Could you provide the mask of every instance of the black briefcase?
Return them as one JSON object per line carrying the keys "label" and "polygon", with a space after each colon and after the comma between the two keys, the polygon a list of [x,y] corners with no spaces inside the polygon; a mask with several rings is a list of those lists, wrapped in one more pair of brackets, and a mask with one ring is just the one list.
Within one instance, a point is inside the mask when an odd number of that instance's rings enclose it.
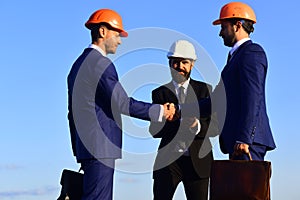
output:
{"label": "black briefcase", "polygon": [[61,186],[62,186],[60,195],[57,200],[81,200],[81,199],[83,192],[83,175],[82,173],[66,169],[64,169],[62,173],[60,182]]}

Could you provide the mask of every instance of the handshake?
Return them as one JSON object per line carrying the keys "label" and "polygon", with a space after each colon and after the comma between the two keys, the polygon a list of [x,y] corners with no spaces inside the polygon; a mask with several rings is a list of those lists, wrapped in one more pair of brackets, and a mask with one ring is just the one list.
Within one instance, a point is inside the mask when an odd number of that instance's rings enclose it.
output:
{"label": "handshake", "polygon": [[176,108],[174,104],[175,103],[166,103],[163,105],[164,109],[164,113],[163,115],[166,120],[170,121],[174,121],[180,118],[180,114],[178,110],[176,110]]}

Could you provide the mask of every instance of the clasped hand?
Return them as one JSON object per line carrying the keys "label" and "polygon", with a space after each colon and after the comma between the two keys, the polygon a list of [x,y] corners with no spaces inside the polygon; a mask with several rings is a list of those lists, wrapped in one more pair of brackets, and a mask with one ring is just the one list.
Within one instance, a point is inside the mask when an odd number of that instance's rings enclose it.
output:
{"label": "clasped hand", "polygon": [[172,103],[166,103],[163,105],[164,109],[164,118],[169,121],[173,121],[178,119],[179,117],[179,115],[177,111],[176,113],[176,109],[174,104]]}

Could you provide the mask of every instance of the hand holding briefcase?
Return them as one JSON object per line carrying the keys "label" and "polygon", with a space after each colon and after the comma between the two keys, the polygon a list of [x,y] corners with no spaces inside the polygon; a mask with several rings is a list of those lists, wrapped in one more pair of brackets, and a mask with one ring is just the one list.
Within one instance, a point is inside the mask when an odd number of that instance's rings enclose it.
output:
{"label": "hand holding briefcase", "polygon": [[67,169],[64,169],[61,177],[60,183],[62,186],[61,192],[60,195],[57,200],[81,200],[82,195],[83,191],[83,174],[79,172],[72,171]]}

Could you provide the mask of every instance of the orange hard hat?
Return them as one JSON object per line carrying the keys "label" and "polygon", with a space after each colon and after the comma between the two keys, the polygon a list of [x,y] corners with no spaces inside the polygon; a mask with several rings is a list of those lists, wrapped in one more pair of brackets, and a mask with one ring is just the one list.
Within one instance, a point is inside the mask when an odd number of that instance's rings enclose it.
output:
{"label": "orange hard hat", "polygon": [[122,19],[120,15],[115,11],[110,9],[102,9],[98,10],[93,13],[85,24],[86,27],[91,30],[96,24],[102,23],[106,23],[110,25],[111,27],[119,32],[121,37],[127,37],[128,35],[128,34],[124,29],[122,23]]}
{"label": "orange hard hat", "polygon": [[248,5],[244,3],[240,2],[232,2],[225,5],[221,8],[219,19],[215,20],[213,23],[213,25],[217,25],[221,24],[221,20],[225,19],[236,18],[249,20],[255,23],[256,23],[256,17],[254,12],[252,8]]}

